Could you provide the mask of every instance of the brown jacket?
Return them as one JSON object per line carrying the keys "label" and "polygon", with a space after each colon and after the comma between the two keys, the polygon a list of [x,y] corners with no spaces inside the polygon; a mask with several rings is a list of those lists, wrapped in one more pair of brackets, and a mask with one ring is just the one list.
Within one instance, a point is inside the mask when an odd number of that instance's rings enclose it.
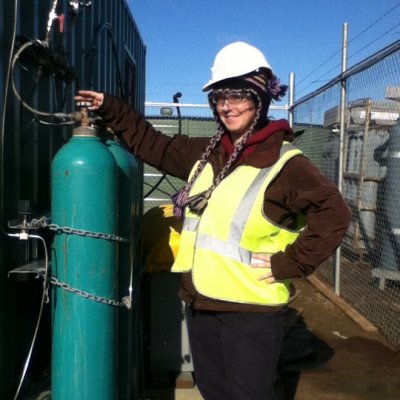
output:
{"label": "brown jacket", "polygon": [[[264,198],[264,215],[277,224],[286,227],[294,227],[297,213],[306,215],[306,226],[295,242],[287,247],[284,251],[273,255],[271,259],[272,273],[276,280],[305,276],[309,275],[324,261],[330,256],[339,245],[351,220],[351,212],[335,185],[325,177],[321,173],[306,157],[299,155],[288,161],[280,173],[266,190]],[[183,135],[168,136],[157,131],[137,112],[131,107],[113,96],[105,95],[104,103],[98,112],[106,124],[114,130],[124,141],[132,153],[145,162],[163,172],[186,180],[194,164],[200,157],[210,138],[190,137]],[[224,302],[204,297],[195,290],[190,274],[183,274],[180,296],[187,303],[198,309],[224,311],[276,312],[278,308]],[[288,129],[280,129],[257,146],[251,154],[243,158],[240,162],[259,168],[266,167],[274,163],[277,159],[283,140],[291,136],[292,130]],[[220,144],[212,153],[209,160],[215,172],[219,171],[225,163],[227,156],[225,148]]]}

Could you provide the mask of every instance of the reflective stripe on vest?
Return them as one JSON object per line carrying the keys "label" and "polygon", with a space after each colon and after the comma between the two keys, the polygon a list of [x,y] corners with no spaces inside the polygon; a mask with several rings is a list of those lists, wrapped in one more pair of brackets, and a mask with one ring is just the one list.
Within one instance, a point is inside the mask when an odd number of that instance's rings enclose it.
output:
{"label": "reflective stripe on vest", "polygon": [[[276,226],[262,215],[262,200],[266,188],[288,160],[302,152],[289,144],[283,144],[279,161],[269,168],[259,169],[247,166],[240,166],[221,182],[209,200],[209,204],[201,217],[186,210],[179,252],[172,271],[177,272],[193,270],[194,283],[198,291],[209,297],[236,302],[263,304],[284,304],[288,299],[288,290],[285,282],[268,285],[257,280],[263,270],[249,267],[251,254],[255,252],[267,252],[272,254],[283,249],[297,237],[299,231],[291,231]],[[212,168],[208,165],[200,175],[199,185],[194,184],[191,196],[209,187],[213,179]],[[221,200],[226,202],[229,208],[233,200],[232,208],[227,216],[220,216]],[[217,202],[212,202],[215,195]]]}
{"label": "reflective stripe on vest", "polygon": [[246,192],[242,200],[233,217],[236,222],[238,229],[229,229],[229,235],[226,241],[199,232],[197,236],[196,247],[211,250],[239,262],[246,264],[250,264],[251,254],[249,250],[240,247],[240,244],[245,225],[248,219],[251,210],[262,183],[266,178],[270,172],[270,168],[266,168],[260,170]]}

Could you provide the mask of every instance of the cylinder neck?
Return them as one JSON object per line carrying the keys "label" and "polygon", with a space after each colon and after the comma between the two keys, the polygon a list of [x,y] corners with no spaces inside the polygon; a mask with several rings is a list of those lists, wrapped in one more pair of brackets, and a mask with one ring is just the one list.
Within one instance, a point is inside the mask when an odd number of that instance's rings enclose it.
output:
{"label": "cylinder neck", "polygon": [[97,137],[97,130],[94,128],[90,126],[82,126],[82,125],[75,128],[74,127],[73,133],[73,137]]}
{"label": "cylinder neck", "polygon": [[80,126],[76,127],[73,132],[73,137],[78,136],[83,137],[81,136],[90,137],[96,137],[97,135],[97,130],[91,126],[91,120],[89,116],[88,104],[82,102],[78,104],[81,106],[80,113]]}

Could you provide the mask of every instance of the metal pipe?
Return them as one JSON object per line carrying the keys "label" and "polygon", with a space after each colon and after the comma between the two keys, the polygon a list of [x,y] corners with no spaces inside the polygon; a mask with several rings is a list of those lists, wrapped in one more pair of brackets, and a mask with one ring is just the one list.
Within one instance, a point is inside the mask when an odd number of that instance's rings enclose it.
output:
{"label": "metal pipe", "polygon": [[[340,129],[339,144],[340,148],[339,153],[338,184],[338,188],[340,192],[343,192],[343,178],[344,156],[344,145],[346,122],[346,79],[342,79],[341,82],[340,105]],[[344,22],[343,27],[342,52],[342,67],[341,71],[342,75],[344,74],[347,69],[347,57],[348,35],[348,24]],[[341,255],[341,250],[340,245],[335,254],[335,293],[340,296],[340,277]]]}
{"label": "metal pipe", "polygon": [[[164,102],[145,102],[145,107],[172,107],[170,108],[176,107],[176,103]],[[182,108],[201,108],[208,109],[210,108],[209,104],[205,104],[187,103],[179,103],[179,107]],[[283,106],[273,104],[268,108],[271,110],[283,110],[283,111],[288,109],[288,105],[281,105]]]}
{"label": "metal pipe", "polygon": [[293,104],[294,106],[295,88],[295,76],[293,72],[289,74],[289,94],[288,115],[288,120],[291,128],[293,128],[294,120],[294,111]]}
{"label": "metal pipe", "polygon": [[183,97],[181,92],[177,92],[173,97],[173,102],[177,104],[176,108],[177,112],[178,120],[178,134],[180,135],[182,132],[182,124],[181,111],[179,105],[179,98]]}

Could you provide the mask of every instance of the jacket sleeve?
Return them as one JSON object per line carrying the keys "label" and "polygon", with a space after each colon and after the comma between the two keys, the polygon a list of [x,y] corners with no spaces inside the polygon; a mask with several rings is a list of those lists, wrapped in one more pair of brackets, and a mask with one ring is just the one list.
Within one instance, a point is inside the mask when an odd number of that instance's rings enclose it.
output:
{"label": "jacket sleeve", "polygon": [[209,138],[200,137],[196,138],[180,135],[169,136],[158,131],[138,112],[128,104],[118,98],[108,94],[104,94],[104,100],[102,105],[97,112],[107,126],[111,128],[124,142],[127,146],[130,152],[146,163],[154,167],[160,171],[179,178],[186,181],[194,163],[199,159],[203,150],[209,142]]}
{"label": "jacket sleeve", "polygon": [[306,225],[294,243],[286,247],[285,251],[274,254],[271,258],[272,275],[278,280],[309,275],[336,250],[344,236],[351,220],[351,212],[349,207],[334,183],[327,179],[306,157],[297,156],[287,163],[273,184],[271,190],[271,197],[275,193],[283,193],[283,202],[288,211],[288,215],[300,214],[306,217]]}

